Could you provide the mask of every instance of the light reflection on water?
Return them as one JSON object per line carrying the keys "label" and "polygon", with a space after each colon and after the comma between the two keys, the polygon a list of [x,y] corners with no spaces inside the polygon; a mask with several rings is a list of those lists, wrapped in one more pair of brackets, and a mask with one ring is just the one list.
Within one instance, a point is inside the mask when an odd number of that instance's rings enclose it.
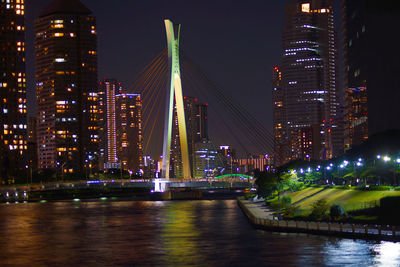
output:
{"label": "light reflection on water", "polygon": [[254,229],[247,221],[234,200],[205,200],[201,201],[152,202],[148,201],[135,202],[131,201],[102,201],[58,202],[0,205],[0,266],[7,265],[41,266],[45,265],[72,266],[114,266],[118,265],[165,266],[322,266],[400,266],[400,244],[389,242],[373,242],[300,234],[272,233]]}

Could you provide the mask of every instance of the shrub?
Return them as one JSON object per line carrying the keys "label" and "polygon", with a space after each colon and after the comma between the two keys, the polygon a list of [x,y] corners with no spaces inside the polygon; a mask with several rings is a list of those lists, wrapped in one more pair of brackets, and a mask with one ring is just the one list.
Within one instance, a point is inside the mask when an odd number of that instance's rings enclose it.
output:
{"label": "shrub", "polygon": [[293,192],[296,192],[302,190],[304,187],[304,183],[302,182],[292,182],[294,183],[290,183],[289,186],[289,190]]}
{"label": "shrub", "polygon": [[330,215],[333,220],[337,220],[341,218],[345,213],[343,206],[336,204],[335,204],[330,207]]}
{"label": "shrub", "polygon": [[381,185],[379,186],[371,185],[368,187],[363,186],[359,188],[359,190],[364,191],[388,191],[394,188],[391,186]]}
{"label": "shrub", "polygon": [[326,200],[324,199],[323,199],[316,201],[312,206],[312,213],[311,211],[310,218],[313,220],[322,220],[325,216],[326,213],[328,209],[328,205]]}
{"label": "shrub", "polygon": [[297,206],[287,206],[285,209],[283,214],[285,218],[293,218],[299,210],[299,207]]}
{"label": "shrub", "polygon": [[292,201],[290,197],[286,196],[283,196],[281,199],[282,204],[283,206],[287,206],[291,204],[291,200]]}

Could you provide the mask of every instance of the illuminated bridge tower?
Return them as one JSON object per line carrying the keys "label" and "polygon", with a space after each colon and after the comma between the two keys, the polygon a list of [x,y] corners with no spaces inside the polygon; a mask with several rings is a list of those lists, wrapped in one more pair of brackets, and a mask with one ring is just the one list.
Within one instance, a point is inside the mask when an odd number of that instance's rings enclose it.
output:
{"label": "illuminated bridge tower", "polygon": [[185,116],[183,99],[182,86],[180,74],[179,53],[179,45],[180,25],[174,25],[172,21],[168,20],[165,20],[166,31],[167,35],[168,47],[169,69],[171,74],[170,79],[170,88],[167,94],[167,102],[166,107],[164,132],[163,151],[163,163],[162,167],[164,178],[169,179],[171,147],[171,141],[173,117],[174,97],[175,95],[176,108],[178,119],[179,136],[180,142],[183,169],[184,179],[191,179],[191,174],[188,147]]}

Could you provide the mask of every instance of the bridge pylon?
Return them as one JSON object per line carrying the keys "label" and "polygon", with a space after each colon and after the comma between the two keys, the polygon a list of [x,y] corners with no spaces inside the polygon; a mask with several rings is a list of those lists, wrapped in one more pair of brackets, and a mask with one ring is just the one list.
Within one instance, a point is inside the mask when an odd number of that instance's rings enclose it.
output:
{"label": "bridge pylon", "polygon": [[165,22],[168,46],[168,53],[170,76],[170,87],[167,93],[167,100],[164,125],[163,148],[162,173],[165,179],[170,179],[170,165],[171,145],[174,102],[174,95],[175,98],[177,113],[180,144],[183,169],[184,179],[191,179],[191,170],[189,158],[188,142],[186,128],[186,124],[184,108],[182,86],[180,71],[179,54],[180,24],[173,24],[173,22],[167,19]]}

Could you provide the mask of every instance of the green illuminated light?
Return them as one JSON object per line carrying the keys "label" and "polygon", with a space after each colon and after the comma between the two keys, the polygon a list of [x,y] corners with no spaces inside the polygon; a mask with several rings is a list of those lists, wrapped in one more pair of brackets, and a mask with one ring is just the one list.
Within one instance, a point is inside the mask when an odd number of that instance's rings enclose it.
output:
{"label": "green illuminated light", "polygon": [[251,176],[240,174],[227,174],[223,175],[215,177],[215,179],[217,179],[229,177],[240,177],[248,179],[253,179],[253,177]]}

